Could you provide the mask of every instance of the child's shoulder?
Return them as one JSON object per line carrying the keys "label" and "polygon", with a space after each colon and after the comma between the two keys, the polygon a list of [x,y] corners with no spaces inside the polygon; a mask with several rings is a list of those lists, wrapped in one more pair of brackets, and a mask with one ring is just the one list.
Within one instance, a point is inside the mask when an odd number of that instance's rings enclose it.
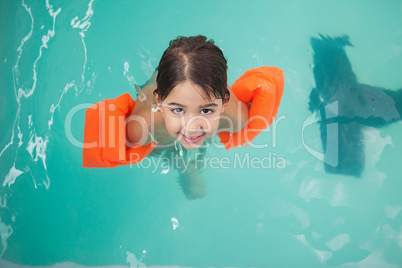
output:
{"label": "child's shoulder", "polygon": [[248,119],[249,105],[242,102],[238,99],[229,86],[228,88],[230,95],[229,101],[227,103],[224,110],[223,117],[220,121],[220,129],[225,129],[232,128],[234,129],[229,129],[233,132],[237,132],[241,130],[245,125]]}
{"label": "child's shoulder", "polygon": [[150,144],[153,140],[153,133],[159,129],[161,124],[164,124],[163,118],[159,112],[155,112],[155,109],[157,106],[153,93],[156,85],[146,85],[139,93],[137,98],[136,98],[134,107],[130,115],[127,119],[127,139],[131,144],[142,145]]}

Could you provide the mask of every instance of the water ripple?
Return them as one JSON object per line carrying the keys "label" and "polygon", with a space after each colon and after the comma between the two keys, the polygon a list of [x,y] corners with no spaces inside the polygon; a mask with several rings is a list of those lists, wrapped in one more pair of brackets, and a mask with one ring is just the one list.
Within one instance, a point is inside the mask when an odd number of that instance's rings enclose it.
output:
{"label": "water ripple", "polygon": [[[83,30],[78,34],[80,34],[84,50],[84,59],[83,70],[81,75],[82,83],[84,83],[85,79],[85,73],[87,61],[87,50],[85,42],[85,33],[91,25],[90,20],[94,12],[92,8],[92,5],[94,0],[91,0],[88,4],[88,8],[85,14],[85,16],[82,20],[78,20],[78,19],[77,15],[70,23],[73,28],[77,28]],[[76,85],[75,90],[79,93],[81,92],[83,87],[79,91]]]}

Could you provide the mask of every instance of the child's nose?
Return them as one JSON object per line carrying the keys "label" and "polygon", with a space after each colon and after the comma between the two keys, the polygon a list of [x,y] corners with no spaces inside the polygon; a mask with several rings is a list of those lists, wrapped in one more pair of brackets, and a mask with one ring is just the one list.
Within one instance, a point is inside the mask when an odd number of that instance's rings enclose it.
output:
{"label": "child's nose", "polygon": [[185,129],[187,133],[194,133],[202,131],[205,132],[209,129],[209,125],[210,125],[208,120],[201,116],[192,116],[187,119],[186,117],[185,127],[183,128]]}

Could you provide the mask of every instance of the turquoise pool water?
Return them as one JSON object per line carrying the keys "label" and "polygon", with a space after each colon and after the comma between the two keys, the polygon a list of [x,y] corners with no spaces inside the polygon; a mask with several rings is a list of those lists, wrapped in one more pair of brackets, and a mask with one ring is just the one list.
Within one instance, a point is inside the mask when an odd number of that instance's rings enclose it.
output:
{"label": "turquoise pool water", "polygon": [[[0,267],[54,266],[59,267],[89,266],[134,267],[402,267],[402,128],[398,106],[402,84],[402,2],[394,1],[130,1],[87,0],[83,1],[22,1],[0,0],[0,108],[1,114],[0,151]],[[201,174],[208,183],[206,197],[187,201],[178,182],[178,171],[168,166],[157,165],[157,157],[148,158],[142,165],[109,169],[83,169],[80,144],[83,138],[84,108],[105,98],[113,98],[128,92],[135,98],[135,84],[143,84],[150,77],[169,41],[179,35],[202,34],[214,39],[228,59],[228,76],[230,84],[246,70],[263,65],[281,67],[285,75],[285,92],[275,125],[256,139],[256,144],[270,144],[267,148],[245,147],[235,150],[208,148],[205,155],[207,163]],[[355,89],[370,92],[359,96],[372,98],[370,104],[360,100]],[[212,163],[215,159],[226,159],[222,167]]]}

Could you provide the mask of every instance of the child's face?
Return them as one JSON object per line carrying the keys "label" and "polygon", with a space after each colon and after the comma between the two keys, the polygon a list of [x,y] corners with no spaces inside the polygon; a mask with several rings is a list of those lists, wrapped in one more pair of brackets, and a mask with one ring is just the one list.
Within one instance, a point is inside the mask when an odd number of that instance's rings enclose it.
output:
{"label": "child's face", "polygon": [[222,103],[222,99],[218,99],[214,98],[209,102],[207,95],[201,87],[188,80],[179,84],[173,89],[163,102],[160,102],[156,94],[156,102],[161,105],[161,110],[164,118],[166,129],[170,135],[180,141],[183,147],[187,149],[196,149],[202,145],[204,141],[213,136],[218,129],[219,125],[220,116],[224,111],[225,104]]}

